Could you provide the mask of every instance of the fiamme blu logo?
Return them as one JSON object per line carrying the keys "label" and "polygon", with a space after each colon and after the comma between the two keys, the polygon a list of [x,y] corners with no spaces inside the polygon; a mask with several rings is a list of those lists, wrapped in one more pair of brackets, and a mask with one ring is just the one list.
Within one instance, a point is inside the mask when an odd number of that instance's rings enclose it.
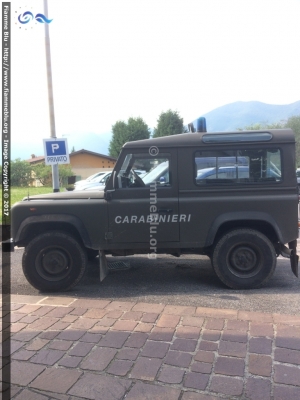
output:
{"label": "fiamme blu logo", "polygon": [[27,11],[22,14],[22,12],[18,17],[18,21],[22,24],[27,24],[32,21],[34,20],[40,23],[51,23],[53,19],[47,19],[44,14],[39,13],[34,16],[33,12]]}

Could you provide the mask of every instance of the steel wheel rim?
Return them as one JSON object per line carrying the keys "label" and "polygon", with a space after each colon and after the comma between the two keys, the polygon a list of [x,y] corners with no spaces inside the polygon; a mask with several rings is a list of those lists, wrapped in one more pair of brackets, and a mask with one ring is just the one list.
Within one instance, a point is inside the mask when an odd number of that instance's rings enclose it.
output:
{"label": "steel wheel rim", "polygon": [[230,251],[228,257],[228,264],[230,272],[234,275],[240,278],[249,278],[254,276],[258,274],[261,270],[263,265],[262,260],[262,255],[261,250],[257,247],[252,245],[246,244],[240,244],[233,247]]}
{"label": "steel wheel rim", "polygon": [[58,281],[63,279],[67,277],[70,273],[72,269],[72,265],[71,258],[69,254],[65,249],[51,246],[42,250],[38,255],[36,259],[36,269],[38,274],[44,279],[48,281]]}

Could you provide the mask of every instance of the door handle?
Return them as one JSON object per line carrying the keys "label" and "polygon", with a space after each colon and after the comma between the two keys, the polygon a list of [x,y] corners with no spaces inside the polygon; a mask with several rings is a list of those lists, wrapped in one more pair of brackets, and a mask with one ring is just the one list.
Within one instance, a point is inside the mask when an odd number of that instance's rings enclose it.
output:
{"label": "door handle", "polygon": [[158,213],[171,213],[174,211],[171,209],[158,209]]}

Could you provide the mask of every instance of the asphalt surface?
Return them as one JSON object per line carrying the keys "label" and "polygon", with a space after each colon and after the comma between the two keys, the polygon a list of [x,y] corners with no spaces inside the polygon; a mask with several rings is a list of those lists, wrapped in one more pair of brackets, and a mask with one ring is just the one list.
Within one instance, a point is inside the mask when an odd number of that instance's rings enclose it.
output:
{"label": "asphalt surface", "polygon": [[[89,263],[88,271],[82,281],[72,290],[67,292],[43,293],[43,295],[49,295],[120,301],[159,303],[174,305],[209,307],[224,309],[241,309],[251,311],[259,311],[269,313],[278,313],[300,315],[300,280],[293,275],[290,267],[289,260],[279,257],[277,261],[277,267],[274,275],[264,287],[258,289],[237,291],[229,289],[222,284],[212,270],[209,259],[204,256],[185,256],[178,258],[170,256],[158,256],[157,260],[152,260],[145,256],[138,255],[129,257],[108,257],[109,262],[125,261],[128,265],[128,269],[111,271],[104,281],[100,284],[99,277],[99,265],[98,258]],[[21,295],[42,295],[39,291],[35,289],[28,283],[23,274],[21,264],[23,249],[17,249],[11,255],[11,293]]]}

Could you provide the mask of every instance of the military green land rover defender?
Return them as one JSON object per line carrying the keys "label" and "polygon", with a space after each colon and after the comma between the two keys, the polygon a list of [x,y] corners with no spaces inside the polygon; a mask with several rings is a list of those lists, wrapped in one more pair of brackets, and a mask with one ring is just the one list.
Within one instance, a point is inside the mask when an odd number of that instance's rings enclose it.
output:
{"label": "military green land rover defender", "polygon": [[112,174],[104,190],[63,192],[44,195],[29,196],[12,207],[12,221],[13,245],[25,247],[22,264],[24,273],[31,285],[42,291],[58,291],[70,289],[80,281],[87,267],[88,259],[99,255],[100,281],[107,275],[106,255],[121,256],[145,254],[154,259],[159,254],[170,254],[178,257],[185,254],[200,254],[209,256],[214,271],[223,283],[233,289],[254,288],[265,284],[274,272],[277,258],[280,254],[290,258],[292,272],[298,277],[298,258],[296,250],[298,234],[298,193],[295,169],[295,136],[291,129],[213,133],[202,132],[200,119],[189,125],[190,133],[125,143]]}

